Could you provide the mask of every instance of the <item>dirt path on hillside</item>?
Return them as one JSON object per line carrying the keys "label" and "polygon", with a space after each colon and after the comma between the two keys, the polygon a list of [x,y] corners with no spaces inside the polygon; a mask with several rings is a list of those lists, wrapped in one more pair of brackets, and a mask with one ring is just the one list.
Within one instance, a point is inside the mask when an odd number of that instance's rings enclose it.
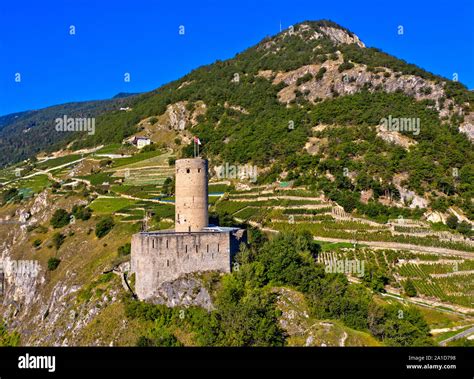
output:
{"label": "dirt path on hillside", "polygon": [[[174,204],[174,203],[153,199],[145,199],[124,194],[118,193],[116,193],[118,196],[124,198],[134,200],[150,202],[164,204],[169,204],[167,205]],[[102,195],[98,197],[107,198],[116,198],[116,196],[106,196]]]}
{"label": "dirt path on hillside", "polygon": [[[280,200],[294,200],[313,201],[324,202],[325,200],[320,197],[312,197],[294,196],[290,195],[274,196],[260,196],[256,197],[248,196],[237,196],[235,197],[231,195],[229,198],[233,201],[240,202],[257,201]],[[332,206],[327,201],[324,205],[328,207]]]}
{"label": "dirt path on hillside", "polygon": [[44,170],[34,172],[34,173],[27,175],[23,177],[19,177],[7,182],[3,183],[5,185],[16,181],[19,180],[27,179],[35,176],[42,175],[48,175],[49,172],[58,169],[66,167],[80,162],[84,160],[86,158],[80,158],[80,159],[60,165]]}

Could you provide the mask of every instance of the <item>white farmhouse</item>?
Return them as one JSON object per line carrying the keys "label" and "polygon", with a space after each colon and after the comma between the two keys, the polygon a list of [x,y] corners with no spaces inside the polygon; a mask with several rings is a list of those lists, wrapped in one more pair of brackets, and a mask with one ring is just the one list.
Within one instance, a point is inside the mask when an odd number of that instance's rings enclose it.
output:
{"label": "white farmhouse", "polygon": [[135,145],[140,149],[146,146],[151,144],[151,142],[150,138],[144,137],[135,137],[132,142]]}

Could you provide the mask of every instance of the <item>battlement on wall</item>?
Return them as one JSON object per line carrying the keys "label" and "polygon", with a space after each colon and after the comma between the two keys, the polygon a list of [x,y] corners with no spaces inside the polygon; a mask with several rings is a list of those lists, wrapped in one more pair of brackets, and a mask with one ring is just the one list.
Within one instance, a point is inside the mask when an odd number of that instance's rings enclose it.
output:
{"label": "battlement on wall", "polygon": [[135,234],[132,239],[132,247],[131,268],[137,277],[135,289],[138,296],[141,300],[152,299],[162,283],[174,280],[185,274],[210,271],[230,272],[232,259],[242,242],[246,242],[245,230],[235,228],[224,228],[214,227],[191,233],[168,231],[146,232]]}

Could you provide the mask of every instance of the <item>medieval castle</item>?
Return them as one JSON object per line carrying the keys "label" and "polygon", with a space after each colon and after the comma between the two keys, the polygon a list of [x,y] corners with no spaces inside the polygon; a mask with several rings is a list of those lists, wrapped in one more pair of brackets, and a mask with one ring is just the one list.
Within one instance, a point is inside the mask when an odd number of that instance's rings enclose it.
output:
{"label": "medieval castle", "polygon": [[173,281],[182,275],[196,272],[211,271],[230,272],[232,258],[239,248],[240,243],[245,242],[246,237],[244,229],[213,226],[208,225],[208,161],[200,158],[177,160],[175,164],[176,183],[175,198],[175,230],[163,230],[152,232],[142,232],[132,236],[131,270],[135,275],[135,289],[139,300],[151,300],[155,297],[157,289],[165,282]]}

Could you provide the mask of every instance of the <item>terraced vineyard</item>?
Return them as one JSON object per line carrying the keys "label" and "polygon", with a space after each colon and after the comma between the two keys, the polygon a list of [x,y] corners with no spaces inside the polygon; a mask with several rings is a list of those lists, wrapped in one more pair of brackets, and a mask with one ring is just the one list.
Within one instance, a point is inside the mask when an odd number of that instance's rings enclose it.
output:
{"label": "terraced vineyard", "polygon": [[317,223],[302,222],[292,225],[288,223],[278,222],[270,223],[268,226],[273,229],[280,231],[297,230],[304,231],[308,231],[316,236],[329,238],[344,239],[355,239],[359,241],[374,241],[400,243],[407,244],[436,247],[470,252],[474,252],[474,245],[468,241],[463,242],[443,240],[435,236],[422,237],[411,235],[393,235],[388,228],[366,228],[362,227],[355,229],[351,229],[341,228],[338,222],[324,221]]}
{"label": "terraced vineyard", "polygon": [[419,297],[424,297],[430,300],[444,302],[469,308],[474,308],[474,258],[468,259],[453,256],[447,259],[438,255],[395,250],[376,250],[368,248],[353,249],[343,248],[337,248],[331,251],[321,252],[318,261],[325,265],[334,260],[359,260],[364,262],[365,268],[375,267],[389,279],[389,285],[402,291],[402,285],[408,278],[414,283]]}
{"label": "terraced vineyard", "polygon": [[278,231],[307,231],[317,237],[364,241],[408,244],[474,252],[474,243],[461,235],[444,231],[440,232],[429,223],[416,220],[402,219],[390,220],[386,223],[381,223],[347,214],[336,204],[327,200],[319,194],[301,188],[284,190],[260,186],[243,191],[232,190],[225,198],[216,203],[215,210],[219,213],[228,214],[242,220],[256,222],[264,227]]}

